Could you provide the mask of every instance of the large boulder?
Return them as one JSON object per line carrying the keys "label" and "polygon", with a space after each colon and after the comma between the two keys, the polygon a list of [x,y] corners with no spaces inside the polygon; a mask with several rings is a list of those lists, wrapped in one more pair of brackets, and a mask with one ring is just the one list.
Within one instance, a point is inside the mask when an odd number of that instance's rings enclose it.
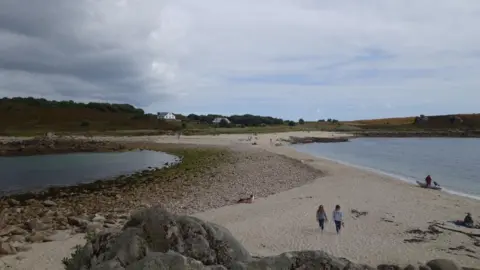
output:
{"label": "large boulder", "polygon": [[[163,261],[163,264],[185,265],[185,269],[196,269],[189,265],[213,266],[222,265],[228,268],[236,261],[248,261],[252,259],[249,253],[230,233],[227,229],[218,225],[203,221],[197,218],[186,216],[179,216],[168,212],[160,207],[156,206],[148,209],[144,209],[133,214],[131,219],[127,222],[122,230],[112,230],[101,233],[85,246],[76,252],[67,265],[67,270],[104,269],[124,269],[132,265],[153,265],[149,269],[172,269],[160,266],[159,261]],[[187,257],[181,260],[179,256]]]}
{"label": "large boulder", "polygon": [[299,270],[315,269],[316,270],[374,270],[376,269],[365,265],[357,265],[345,259],[334,257],[322,251],[310,251],[287,252],[276,256],[260,258],[247,262],[237,262],[230,268],[233,270],[267,270],[271,269],[288,270],[292,269]]}
{"label": "large boulder", "polygon": [[427,264],[431,269],[432,270],[461,270],[462,268],[460,267],[454,262],[450,260],[444,259],[436,259],[431,261],[430,260]]}

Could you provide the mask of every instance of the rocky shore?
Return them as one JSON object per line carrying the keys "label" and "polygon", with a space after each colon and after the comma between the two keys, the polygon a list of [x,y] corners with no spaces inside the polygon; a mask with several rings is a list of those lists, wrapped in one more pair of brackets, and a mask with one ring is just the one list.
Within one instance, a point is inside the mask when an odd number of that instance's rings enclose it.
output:
{"label": "rocky shore", "polygon": [[344,142],[348,142],[350,138],[344,137],[298,137],[290,136],[290,137],[287,141],[292,144],[297,144],[316,143],[331,143]]}
{"label": "rocky shore", "polygon": [[[130,220],[124,225],[123,229],[114,229],[103,232],[91,239],[85,246],[77,248],[72,257],[63,260],[66,270],[124,270],[142,269],[147,270],[174,269],[178,270],[191,269],[220,270],[224,269],[241,270],[262,270],[267,269],[290,270],[321,270],[325,269],[340,270],[402,270],[462,270],[456,263],[450,260],[442,259],[431,260],[424,264],[416,262],[409,265],[397,265],[383,264],[374,267],[357,263],[344,258],[338,258],[318,250],[292,251],[269,257],[252,257],[248,251],[232,235],[225,227],[190,216],[180,216],[171,213],[157,206],[140,210],[133,214]],[[475,270],[474,268],[463,268],[463,270]]]}
{"label": "rocky shore", "polygon": [[85,152],[116,152],[125,150],[125,146],[121,144],[113,142],[105,142],[89,140],[75,140],[68,138],[58,138],[50,136],[45,136],[24,140],[2,141],[0,144],[0,156],[26,156],[31,155],[54,154]]}
{"label": "rocky shore", "polygon": [[244,147],[228,148],[208,146],[180,145],[166,145],[150,143],[126,143],[121,146],[122,150],[135,149],[147,149],[167,152],[181,157],[181,163],[162,169],[154,169],[108,181],[103,181],[72,187],[52,188],[40,193],[18,194],[0,198],[0,255],[14,254],[29,249],[29,244],[56,240],[52,237],[56,232],[66,230],[72,233],[97,233],[103,229],[122,227],[132,210],[139,207],[160,204],[169,211],[179,214],[190,214],[235,203],[239,198],[253,194],[257,197],[263,197],[302,185],[320,176],[321,172],[310,168],[301,162],[267,152],[263,150]]}

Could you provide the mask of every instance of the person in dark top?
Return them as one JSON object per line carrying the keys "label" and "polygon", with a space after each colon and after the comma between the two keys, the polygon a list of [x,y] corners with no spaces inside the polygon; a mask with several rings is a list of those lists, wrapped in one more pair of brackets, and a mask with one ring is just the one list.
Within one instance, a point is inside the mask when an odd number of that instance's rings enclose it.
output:
{"label": "person in dark top", "polygon": [[472,217],[470,213],[467,213],[467,214],[464,219],[463,225],[466,227],[472,228],[474,224],[473,218]]}
{"label": "person in dark top", "polygon": [[429,187],[431,186],[432,180],[431,176],[429,175],[425,178],[426,184],[426,186]]}

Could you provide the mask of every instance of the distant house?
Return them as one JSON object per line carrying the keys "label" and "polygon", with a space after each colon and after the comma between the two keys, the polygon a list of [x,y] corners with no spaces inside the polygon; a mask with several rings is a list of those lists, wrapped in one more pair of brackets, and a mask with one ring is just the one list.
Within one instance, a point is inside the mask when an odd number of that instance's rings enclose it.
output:
{"label": "distant house", "polygon": [[171,120],[175,120],[176,118],[174,114],[170,112],[158,112],[157,115],[157,119]]}
{"label": "distant house", "polygon": [[231,123],[229,119],[228,118],[224,118],[218,117],[219,118],[215,118],[212,122],[212,123],[217,125],[220,124],[221,121],[223,120],[227,121],[225,122],[229,124]]}

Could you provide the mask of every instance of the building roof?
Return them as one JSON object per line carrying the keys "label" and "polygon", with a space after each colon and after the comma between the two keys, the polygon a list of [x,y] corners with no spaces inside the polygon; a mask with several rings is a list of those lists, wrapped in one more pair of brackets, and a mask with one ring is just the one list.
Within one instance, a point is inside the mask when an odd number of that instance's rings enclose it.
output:
{"label": "building roof", "polygon": [[168,112],[158,112],[157,115],[160,116],[165,116],[170,113]]}
{"label": "building roof", "polygon": [[229,123],[231,121],[227,118],[223,117],[218,117],[214,119],[213,122],[215,123],[219,122],[218,123],[222,121],[223,119]]}

